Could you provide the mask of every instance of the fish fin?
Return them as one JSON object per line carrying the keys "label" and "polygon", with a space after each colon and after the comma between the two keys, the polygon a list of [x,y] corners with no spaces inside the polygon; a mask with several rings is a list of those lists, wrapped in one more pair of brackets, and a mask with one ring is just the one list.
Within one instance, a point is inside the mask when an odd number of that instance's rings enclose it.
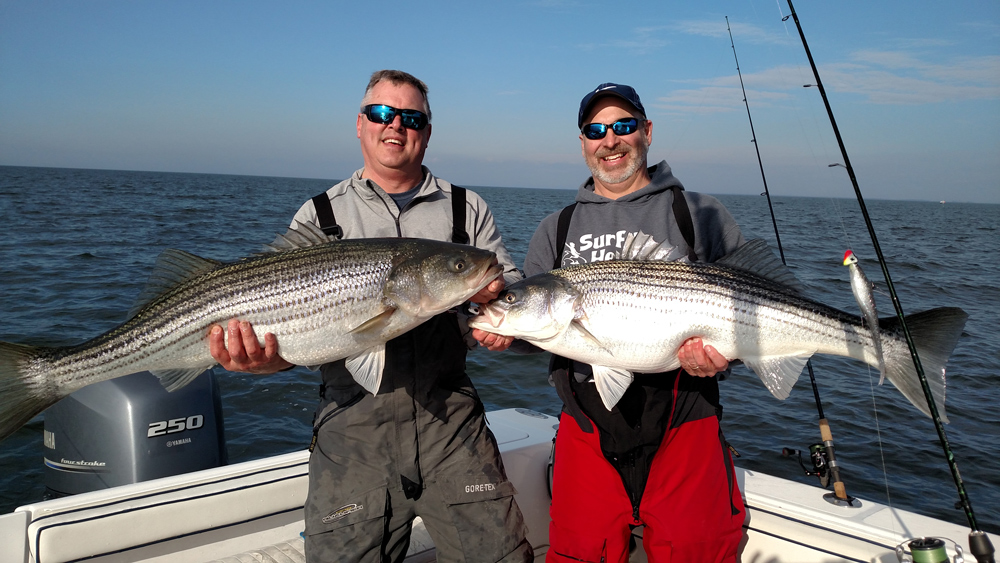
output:
{"label": "fish fin", "polygon": [[763,239],[753,239],[717,261],[718,264],[746,271],[779,284],[798,294],[804,293],[804,287],[791,270],[776,256]]}
{"label": "fish fin", "polygon": [[[906,324],[914,342],[940,417],[945,422],[949,422],[945,410],[946,386],[945,367],[964,329],[968,316],[961,308],[938,308],[906,316]],[[887,377],[913,405],[926,415],[931,416],[929,407],[907,346],[900,345],[884,348]],[[896,317],[889,317],[879,320],[884,330],[890,332],[901,332],[901,325]]]}
{"label": "fish fin", "polygon": [[624,369],[605,366],[592,365],[592,371],[598,392],[606,408],[610,411],[617,403],[621,398],[633,380],[633,374],[629,371]]}
{"label": "fish fin", "polygon": [[756,374],[776,398],[783,400],[787,398],[811,355],[812,354],[800,356],[776,356],[751,359],[743,359],[744,364]]}
{"label": "fish fin", "polygon": [[604,352],[613,357],[614,355],[610,350],[606,348],[600,340],[589,331],[583,323],[584,318],[575,318],[571,323],[571,325],[581,332],[584,339],[590,342]]}
{"label": "fish fin", "polygon": [[219,261],[200,257],[184,251],[175,249],[166,249],[158,256],[152,272],[149,277],[144,288],[128,313],[128,318],[132,318],[138,311],[161,295],[184,282],[216,269],[224,263]]}
{"label": "fish fin", "polygon": [[354,355],[345,360],[345,366],[352,375],[356,382],[369,392],[376,396],[381,383],[385,361],[385,343],[379,345]]}
{"label": "fish fin", "polygon": [[320,227],[310,222],[306,223],[296,221],[294,227],[290,228],[283,234],[278,234],[272,243],[263,245],[263,253],[278,252],[314,246],[337,240],[336,238],[325,234]]}
{"label": "fish fin", "polygon": [[210,367],[198,367],[196,368],[166,370],[152,370],[151,373],[158,378],[162,386],[169,392],[177,391],[190,383]]}
{"label": "fish fin", "polygon": [[672,261],[686,258],[686,253],[677,246],[667,246],[666,242],[657,243],[652,236],[640,231],[635,234],[630,233],[626,236],[621,253],[621,259],[635,261]]}
{"label": "fish fin", "polygon": [[370,319],[349,331],[355,334],[370,331],[378,331],[385,327],[388,323],[391,317],[397,309],[394,307],[390,307]]}
{"label": "fish fin", "polygon": [[32,377],[24,372],[22,367],[36,361],[43,349],[31,346],[0,342],[0,442],[64,396],[56,393],[55,386],[44,380],[44,376]]}

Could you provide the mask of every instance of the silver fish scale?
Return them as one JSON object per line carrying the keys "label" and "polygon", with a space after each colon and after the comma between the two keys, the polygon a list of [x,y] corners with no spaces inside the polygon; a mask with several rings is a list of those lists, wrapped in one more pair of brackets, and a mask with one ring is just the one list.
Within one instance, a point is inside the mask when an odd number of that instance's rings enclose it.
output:
{"label": "silver fish scale", "polygon": [[[246,259],[209,272],[179,285],[153,301],[120,327],[77,346],[49,350],[33,362],[32,372],[39,373],[44,369],[61,380],[66,388],[76,388],[83,382],[89,382],[99,370],[103,379],[122,373],[156,369],[156,364],[169,365],[172,369],[206,367],[215,364],[206,344],[207,331],[212,324],[225,323],[232,317],[250,321],[261,338],[268,331],[278,336],[283,357],[294,363],[308,364],[311,357],[322,356],[329,346],[330,336],[334,329],[353,328],[384,310],[382,291],[386,277],[394,264],[414,253],[415,249],[401,244],[382,248],[342,241],[335,243]],[[306,334],[309,338],[287,339],[287,347],[281,336]]]}
{"label": "silver fish scale", "polygon": [[[585,327],[622,362],[634,354],[638,362],[648,369],[672,369],[677,367],[676,358],[663,359],[662,349],[672,349],[691,336],[702,335],[727,357],[823,352],[846,355],[865,361],[872,345],[871,335],[862,325],[860,318],[801,297],[780,285],[752,273],[700,263],[624,261],[614,260],[556,270],[551,273],[569,281],[583,295],[582,308],[590,321]],[[625,340],[618,335],[655,332],[647,338]],[[648,366],[647,355],[661,358],[656,366]],[[671,330],[673,324],[689,327],[684,333]],[[606,322],[609,316],[619,318],[619,323]],[[662,367],[665,360],[670,362],[669,367]]]}

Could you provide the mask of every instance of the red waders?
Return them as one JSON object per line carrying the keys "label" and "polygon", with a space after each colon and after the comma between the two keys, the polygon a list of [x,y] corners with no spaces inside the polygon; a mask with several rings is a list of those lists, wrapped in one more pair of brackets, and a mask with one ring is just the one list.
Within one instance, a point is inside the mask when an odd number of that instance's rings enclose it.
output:
{"label": "red waders", "polygon": [[745,508],[735,479],[730,482],[732,463],[729,453],[721,446],[718,420],[714,416],[688,422],[668,431],[655,455],[636,517],[620,476],[602,453],[597,427],[592,433],[583,432],[573,416],[563,413],[556,441],[550,533],[549,563],[576,562],[627,562],[630,526],[644,525],[643,544],[650,562],[663,563],[735,562],[745,516]]}

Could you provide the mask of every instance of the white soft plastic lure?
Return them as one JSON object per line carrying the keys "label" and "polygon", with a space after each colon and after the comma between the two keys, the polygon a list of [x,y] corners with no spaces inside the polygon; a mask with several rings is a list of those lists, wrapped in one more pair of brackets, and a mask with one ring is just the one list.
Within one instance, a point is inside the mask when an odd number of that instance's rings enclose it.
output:
{"label": "white soft plastic lure", "polygon": [[871,332],[872,339],[878,360],[878,366],[881,375],[879,384],[883,384],[886,374],[886,369],[879,330],[879,323],[877,309],[873,293],[873,285],[864,274],[854,253],[849,248],[844,255],[843,264],[849,268],[850,274],[850,281],[854,297],[860,308],[866,325]]}

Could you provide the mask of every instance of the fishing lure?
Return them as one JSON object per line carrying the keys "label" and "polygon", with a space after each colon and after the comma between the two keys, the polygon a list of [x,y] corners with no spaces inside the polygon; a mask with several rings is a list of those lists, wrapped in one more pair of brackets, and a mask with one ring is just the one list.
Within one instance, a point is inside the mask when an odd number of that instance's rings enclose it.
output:
{"label": "fishing lure", "polygon": [[878,359],[879,368],[881,376],[879,382],[880,386],[884,382],[886,370],[882,349],[881,338],[879,331],[879,323],[876,305],[873,293],[873,285],[864,274],[854,253],[849,248],[844,255],[843,264],[849,268],[851,286],[854,297],[860,308],[866,324],[870,331]]}

